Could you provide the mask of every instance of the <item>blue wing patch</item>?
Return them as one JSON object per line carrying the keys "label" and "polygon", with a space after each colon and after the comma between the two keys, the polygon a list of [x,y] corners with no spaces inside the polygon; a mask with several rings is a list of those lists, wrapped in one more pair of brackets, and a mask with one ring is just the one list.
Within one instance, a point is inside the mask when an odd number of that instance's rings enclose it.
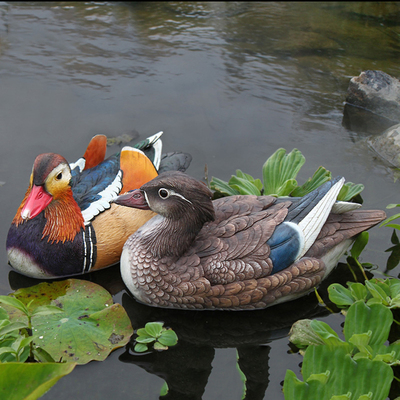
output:
{"label": "blue wing patch", "polygon": [[[121,177],[119,161],[119,154],[116,154],[94,167],[80,173],[78,167],[72,171],[71,186],[74,198],[81,209],[86,222],[103,210],[110,207],[109,200],[117,195],[122,186],[121,181]],[[84,211],[90,208],[92,208],[90,212],[85,214]]]}
{"label": "blue wing patch", "polygon": [[272,274],[276,273],[290,266],[295,261],[299,254],[304,242],[302,239],[300,231],[295,224],[285,222],[276,227],[275,231],[267,242],[270,248],[270,258],[273,264]]}

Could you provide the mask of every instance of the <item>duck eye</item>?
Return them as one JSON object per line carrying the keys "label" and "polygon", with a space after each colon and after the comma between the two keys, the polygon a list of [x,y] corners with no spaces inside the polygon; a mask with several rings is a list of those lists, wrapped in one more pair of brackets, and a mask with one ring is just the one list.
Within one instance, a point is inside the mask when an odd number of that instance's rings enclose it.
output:
{"label": "duck eye", "polygon": [[62,173],[60,172],[56,177],[57,180],[61,180],[62,178]]}
{"label": "duck eye", "polygon": [[160,188],[158,192],[159,196],[163,199],[167,199],[169,196],[170,195],[169,191],[163,188]]}

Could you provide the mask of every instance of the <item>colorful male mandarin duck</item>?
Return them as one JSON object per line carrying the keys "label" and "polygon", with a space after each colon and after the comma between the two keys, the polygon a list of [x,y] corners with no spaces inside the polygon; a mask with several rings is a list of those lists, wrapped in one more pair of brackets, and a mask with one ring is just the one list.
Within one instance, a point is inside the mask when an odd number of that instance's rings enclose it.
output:
{"label": "colorful male mandarin duck", "polygon": [[216,309],[231,310],[260,309],[305,295],[323,280],[336,265],[357,234],[372,227],[386,217],[384,212],[379,210],[356,210],[360,204],[335,201],[344,182],[344,178],[337,178],[328,182],[302,198],[276,198],[269,196],[240,195],[222,198],[212,201],[212,192],[202,183],[180,172],[171,171],[161,174],[138,189],[117,197],[114,203],[144,210],[151,210],[158,214],[147,222],[130,237],[124,246],[120,263],[122,277],[128,289],[138,301],[151,306],[184,309]]}
{"label": "colorful male mandarin duck", "polygon": [[77,275],[101,269],[117,263],[120,257],[123,245],[129,236],[154,215],[152,211],[135,210],[109,203],[117,195],[139,187],[159,174],[156,170],[176,169],[185,170],[191,162],[191,155],[183,153],[169,153],[161,157],[162,144],[160,132],[132,147],[125,146],[120,152],[106,159],[107,136],[99,135],[93,137],[83,157],[73,164],[69,164],[62,156],[52,153],[40,154],[35,160],[27,192],[13,220],[8,234],[6,246],[10,265],[19,272],[28,276],[42,279]]}

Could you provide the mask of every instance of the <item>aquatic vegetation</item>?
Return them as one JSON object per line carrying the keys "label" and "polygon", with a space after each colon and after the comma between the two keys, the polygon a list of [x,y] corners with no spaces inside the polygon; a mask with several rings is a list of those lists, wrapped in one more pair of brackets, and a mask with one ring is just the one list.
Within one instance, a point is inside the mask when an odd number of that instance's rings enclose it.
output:
{"label": "aquatic vegetation", "polygon": [[[286,149],[280,148],[271,156],[267,159],[262,168],[262,173],[263,181],[256,179],[240,170],[236,170],[236,174],[227,182],[213,176],[210,182],[210,188],[215,191],[217,197],[242,194],[247,195],[271,195],[277,197],[287,196],[298,197],[302,197],[333,178],[331,172],[320,166],[315,172],[303,185],[299,186],[296,179],[298,173],[305,162],[305,157],[298,149],[294,149],[286,155]],[[361,184],[355,184],[347,181],[339,193],[338,200],[345,201],[349,201],[356,198],[365,187]],[[357,201],[362,202],[362,198],[358,197]]]}
{"label": "aquatic vegetation", "polygon": [[[390,228],[394,228],[391,238],[391,242],[393,246],[387,249],[386,252],[390,252],[390,256],[389,256],[387,261],[386,270],[389,271],[395,268],[399,264],[400,260],[400,241],[398,237],[396,232],[400,229],[400,224],[392,222],[400,218],[400,213],[396,213],[388,218],[382,222],[380,226],[385,226]],[[392,209],[396,207],[400,207],[400,204],[390,204],[385,208]]]}
{"label": "aquatic vegetation", "polygon": [[[55,360],[75,362],[79,364],[85,364],[93,360],[102,361],[115,349],[123,346],[128,343],[133,331],[129,318],[121,304],[113,304],[112,296],[105,289],[98,285],[84,280],[69,279],[67,280],[50,283],[45,282],[28,288],[18,290],[11,295],[0,298],[2,305],[9,315],[10,321],[15,322],[22,322],[26,320],[26,311],[21,307],[16,307],[16,299],[31,313],[31,327],[33,338],[33,347],[38,346],[47,352]],[[62,312],[54,312],[56,308]],[[4,297],[8,299],[6,303]]]}
{"label": "aquatic vegetation", "polygon": [[35,400],[39,398],[49,390],[52,386],[56,384],[59,379],[73,371],[76,365],[75,363],[5,363],[0,365],[0,387],[3,398],[9,400],[19,400],[23,399]]}
{"label": "aquatic vegetation", "polygon": [[44,316],[64,312],[59,307],[49,306],[33,307],[33,299],[26,305],[16,298],[8,296],[0,296],[0,303],[19,310],[26,320],[24,321],[11,322],[7,313],[4,309],[0,309],[0,358],[1,362],[5,362],[16,361],[16,362],[33,361],[54,362],[54,359],[43,349],[39,346],[34,346],[33,342],[37,336],[32,334],[32,318],[39,315]]}
{"label": "aquatic vegetation", "polygon": [[[348,282],[347,288],[339,284],[330,284],[328,291],[330,300],[343,310],[345,317],[343,332],[345,340],[341,340],[336,332],[327,324],[321,321],[300,320],[293,325],[289,340],[299,348],[305,349],[302,370],[304,382],[300,381],[292,371],[287,371],[284,384],[285,400],[298,399],[368,399],[383,400],[387,398],[394,375],[391,366],[400,365],[400,340],[386,345],[394,320],[392,309],[400,307],[400,279],[378,279],[374,278],[362,284],[358,282]],[[367,378],[374,375],[374,379]]]}
{"label": "aquatic vegetation", "polygon": [[141,328],[136,331],[137,336],[136,340],[136,344],[134,348],[135,352],[145,352],[149,350],[149,346],[152,345],[155,350],[167,350],[169,346],[173,346],[177,344],[178,338],[176,334],[172,329],[168,329],[163,327],[163,323],[159,322],[150,322],[145,325],[145,328]]}
{"label": "aquatic vegetation", "polygon": [[37,336],[32,333],[32,319],[39,316],[47,316],[64,312],[61,308],[53,306],[44,306],[34,307],[33,300],[26,304],[16,298],[9,296],[0,296],[0,304],[19,311],[24,318],[19,321],[11,322],[8,314],[4,308],[0,308],[0,389],[3,397],[9,399],[37,399],[50,389],[60,378],[70,373],[75,367],[77,363],[56,363],[47,351],[33,343]]}

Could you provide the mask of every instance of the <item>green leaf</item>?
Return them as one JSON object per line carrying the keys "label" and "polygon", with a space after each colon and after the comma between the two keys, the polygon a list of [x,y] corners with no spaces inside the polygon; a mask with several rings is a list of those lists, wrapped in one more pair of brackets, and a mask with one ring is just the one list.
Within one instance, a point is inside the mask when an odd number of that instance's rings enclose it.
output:
{"label": "green leaf", "polygon": [[47,305],[49,306],[42,306],[38,307],[32,312],[32,316],[36,316],[40,315],[45,316],[43,315],[48,315],[56,313],[61,313],[65,311],[60,308],[55,306]]}
{"label": "green leaf", "polygon": [[252,182],[245,179],[234,176],[231,176],[233,177],[229,180],[229,184],[233,189],[238,190],[240,194],[245,195],[255,195],[260,197],[261,193],[257,186]]}
{"label": "green leaf", "polygon": [[[282,196],[289,195],[292,190],[298,185],[295,179],[298,173],[305,161],[305,158],[298,149],[294,149],[288,154],[286,154],[286,150],[280,147],[272,156],[267,159],[262,168],[264,188],[264,194],[276,194]],[[290,184],[285,183],[290,180]],[[291,188],[290,192],[287,191]]]}
{"label": "green leaf", "polygon": [[145,338],[150,338],[154,339],[154,337],[148,333],[146,329],[144,328],[139,328],[136,332],[138,336]]}
{"label": "green leaf", "polygon": [[62,377],[70,373],[75,367],[76,363],[5,363],[0,365],[0,392],[3,398],[9,400],[34,400],[39,398],[45,393]]}
{"label": "green leaf", "polygon": [[325,343],[321,338],[314,330],[311,326],[312,320],[306,319],[302,319],[304,320],[299,320],[294,323],[291,328],[289,335],[290,335],[289,340],[299,348],[303,348],[312,345],[321,345]]}
{"label": "green leaf", "polygon": [[158,338],[160,335],[163,328],[163,323],[157,322],[148,322],[150,323],[146,323],[145,328],[148,334],[155,338]]}
{"label": "green leaf", "polygon": [[134,348],[134,352],[135,351],[140,353],[141,352],[146,352],[148,350],[148,346],[146,344],[138,343],[137,343]]}
{"label": "green leaf", "polygon": [[391,297],[394,298],[400,295],[400,280],[398,279],[389,279],[385,282],[389,286],[390,294]]}
{"label": "green leaf", "polygon": [[11,332],[27,328],[27,324],[19,322],[12,322],[14,323],[10,323],[0,329],[0,336],[2,336]]}
{"label": "green leaf", "polygon": [[[306,385],[298,388],[293,397],[286,397],[286,376],[284,386],[285,400],[296,400],[300,399],[315,400],[320,400],[349,393],[352,393],[352,398],[357,399],[361,396],[369,392],[374,393],[375,399],[383,399],[387,398],[393,378],[393,371],[390,366],[381,362],[369,360],[365,358],[355,361],[350,356],[346,342],[338,346],[309,346],[305,353],[302,366],[302,374]],[[311,375],[325,373],[328,369],[331,373],[325,385],[316,381],[307,381]]]}
{"label": "green leaf", "polygon": [[361,253],[364,249],[368,242],[369,238],[369,232],[365,231],[359,234],[353,244],[350,251],[352,257],[356,258],[357,260]]}
{"label": "green leaf", "polygon": [[400,224],[393,224],[392,223],[384,225],[387,227],[393,228],[399,230],[400,230]]}
{"label": "green leaf", "polygon": [[352,396],[352,394],[353,393],[349,392],[346,394],[340,395],[336,395],[331,397],[330,400],[350,400]]}
{"label": "green leaf", "polygon": [[157,350],[167,350],[168,348],[169,347],[165,346],[164,345],[157,341],[157,342],[154,343],[154,349]]}
{"label": "green leaf", "polygon": [[372,332],[369,345],[382,345],[388,338],[391,326],[393,322],[393,316],[391,310],[381,304],[373,304],[369,306],[362,301],[356,301],[348,310],[346,316],[344,328],[344,334],[347,341],[355,334],[361,334],[370,331]]}
{"label": "green leaf", "polygon": [[17,354],[17,352],[14,348],[6,346],[0,348],[0,355],[7,353],[10,353]]}
{"label": "green leaf", "polygon": [[160,397],[165,396],[167,395],[169,390],[167,382],[164,382],[164,383],[161,389],[160,390]]}
{"label": "green leaf", "polygon": [[348,282],[348,286],[350,290],[351,295],[354,299],[355,301],[360,300],[366,301],[368,297],[368,292],[366,288],[362,283],[356,282]]}
{"label": "green leaf", "polygon": [[339,284],[331,284],[328,288],[329,299],[334,303],[339,306],[341,307],[346,306],[348,306],[354,303],[354,298],[350,290]]}
{"label": "green leaf", "polygon": [[14,297],[8,296],[0,296],[0,303],[10,306],[17,309],[27,316],[29,315],[29,312],[27,308],[24,303],[21,302],[21,301]]}
{"label": "green leaf", "polygon": [[[32,330],[34,334],[34,345],[42,348],[51,355],[52,359],[85,364],[92,360],[103,361],[111,351],[127,344],[133,331],[129,318],[121,305],[113,303],[112,297],[103,287],[88,281],[72,279],[50,283],[44,282],[34,286],[16,291],[13,296],[26,304],[33,299],[35,300],[32,306]],[[62,308],[63,312],[42,313],[43,308],[35,315],[36,309],[43,306],[54,306]],[[25,321],[25,317],[18,312],[10,313],[10,319],[16,322]]]}
{"label": "green leaf", "polygon": [[322,321],[314,320],[312,320],[310,324],[311,327],[318,336],[328,345],[336,345],[342,342],[338,336],[338,335],[329,325]]}
{"label": "green leaf", "polygon": [[39,347],[33,349],[33,352],[36,360],[43,363],[54,363],[55,361],[52,356],[43,349]]}
{"label": "green leaf", "polygon": [[143,337],[145,336],[138,336],[136,339],[137,342],[140,343],[151,343],[156,341],[156,338],[155,338],[151,336]]}
{"label": "green leaf", "polygon": [[163,332],[159,338],[158,341],[162,344],[169,347],[173,346],[177,344],[178,338],[176,334],[173,330],[169,329]]}
{"label": "green leaf", "polygon": [[234,189],[230,187],[228,183],[218,178],[212,176],[212,180],[210,182],[210,188],[213,190],[229,196],[236,195],[240,194],[239,191]]}
{"label": "green leaf", "polygon": [[385,305],[389,305],[389,301],[390,301],[388,294],[377,284],[372,282],[373,281],[366,281],[365,284],[367,288],[374,298],[381,302]]}
{"label": "green leaf", "polygon": [[306,181],[303,185],[295,188],[291,194],[291,196],[298,197],[302,197],[307,194],[311,192],[323,184],[331,179],[331,173],[323,167],[321,165],[316,171],[313,176]]}
{"label": "green leaf", "polygon": [[386,207],[387,209],[391,209],[396,207],[400,207],[400,204],[396,204],[390,203],[392,204],[388,204]]}
{"label": "green leaf", "polygon": [[380,225],[380,227],[383,226],[385,226],[392,221],[399,218],[400,217],[400,213],[394,215],[389,217],[383,221]]}
{"label": "green leaf", "polygon": [[263,187],[262,183],[260,179],[254,179],[251,175],[244,173],[240,170],[237,170],[236,173],[237,177],[240,178],[244,179],[252,183],[257,188],[260,193]]}
{"label": "green leaf", "polygon": [[373,394],[374,393],[370,392],[367,394],[362,395],[357,399],[360,400],[371,400],[373,398]]}
{"label": "green leaf", "polygon": [[349,201],[351,200],[364,190],[364,185],[360,184],[355,184],[351,182],[346,182],[341,189],[341,190],[338,195],[337,200],[340,201]]}

